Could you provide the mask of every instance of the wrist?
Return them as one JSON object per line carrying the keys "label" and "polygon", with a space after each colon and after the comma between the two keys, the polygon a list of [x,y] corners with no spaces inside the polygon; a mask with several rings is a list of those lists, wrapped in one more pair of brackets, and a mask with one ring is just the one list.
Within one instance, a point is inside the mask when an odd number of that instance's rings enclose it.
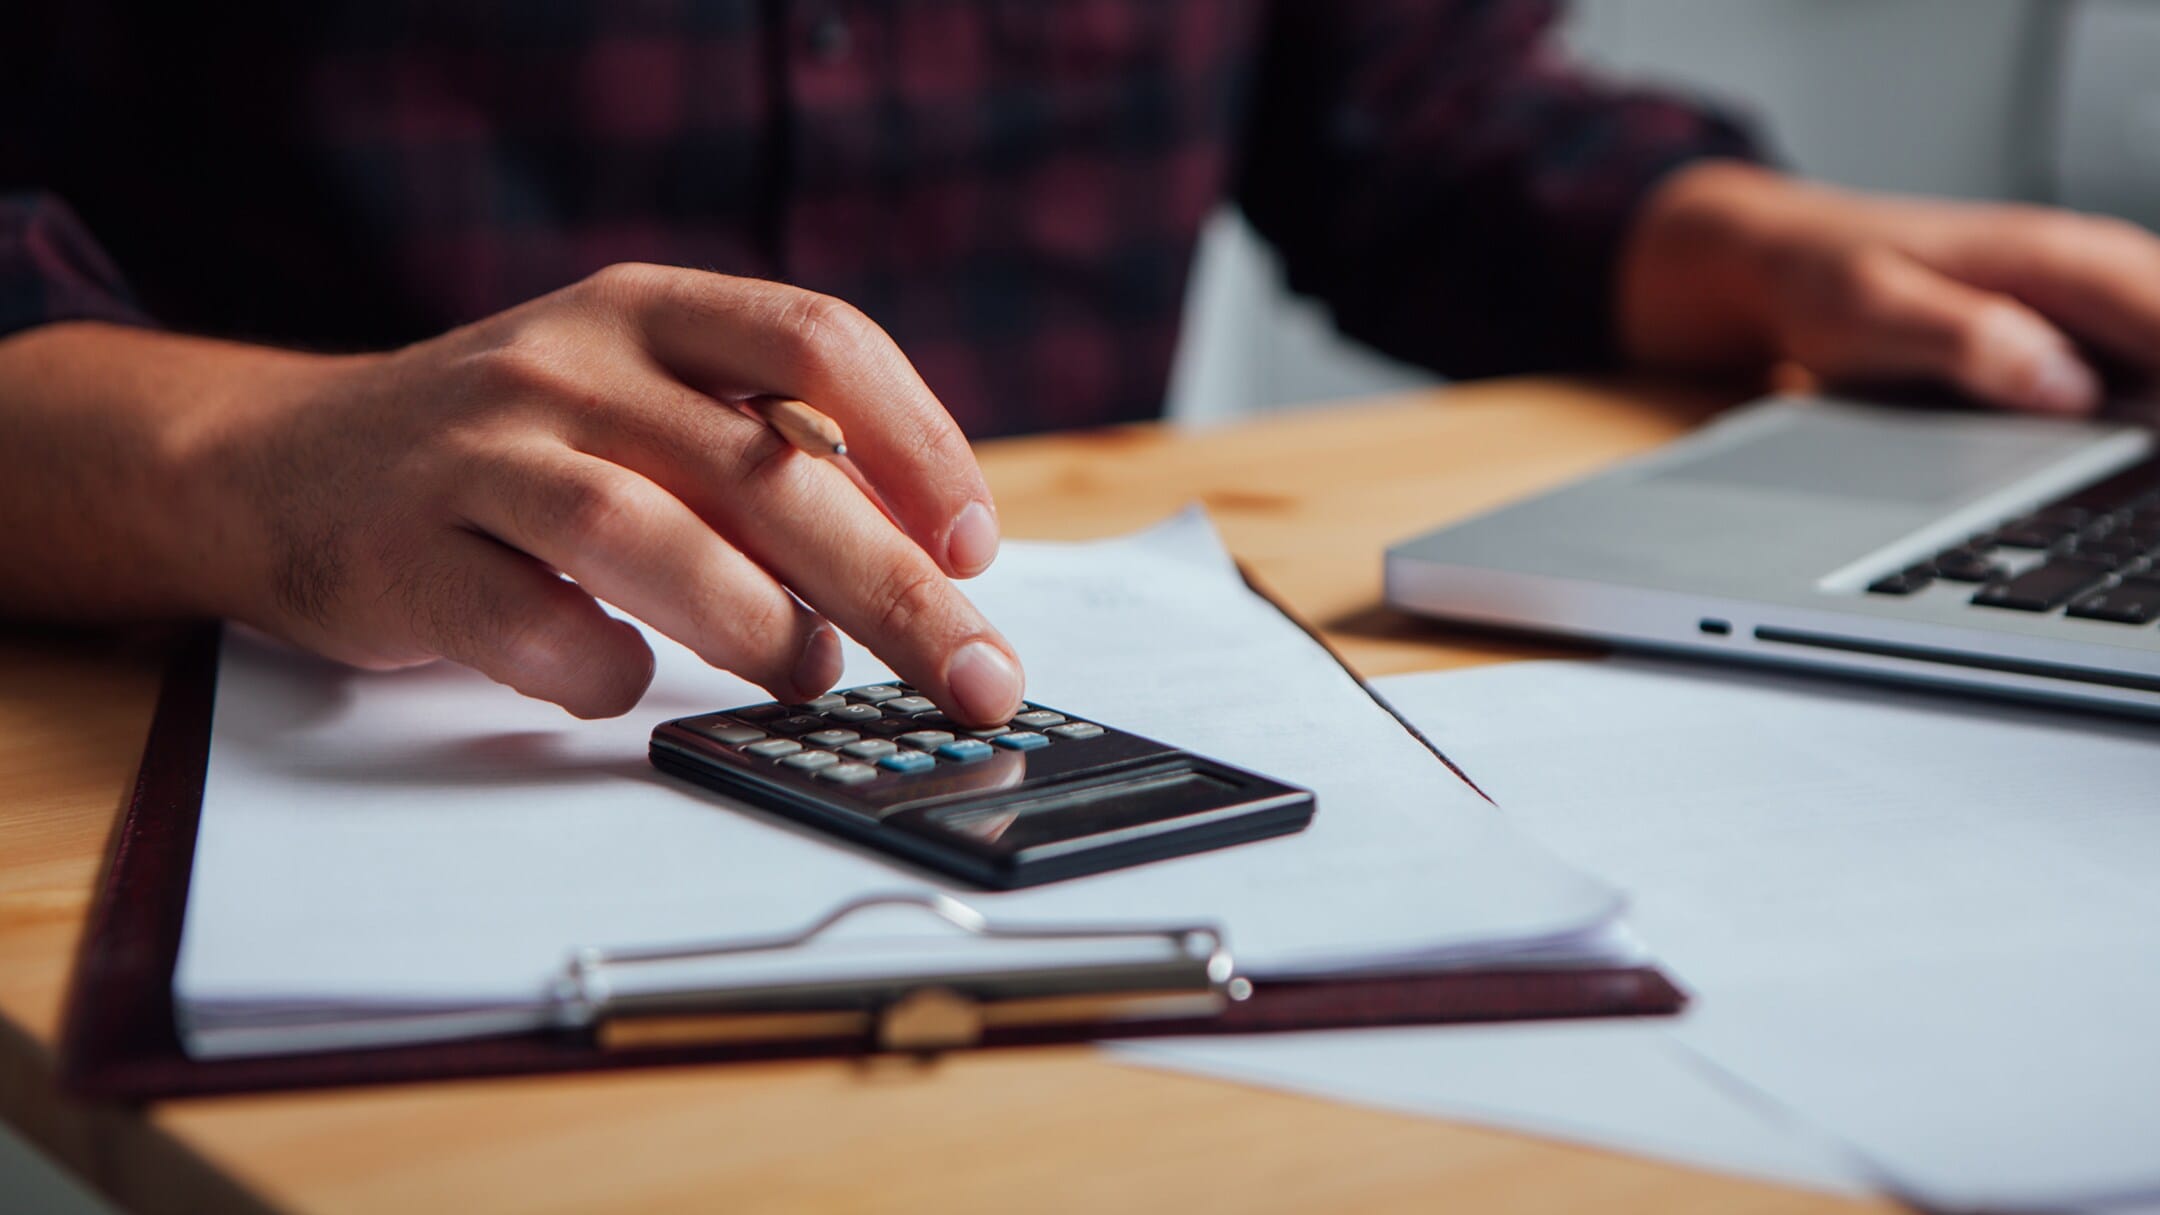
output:
{"label": "wrist", "polygon": [[0,342],[0,411],[21,440],[0,453],[0,547],[12,569],[0,571],[0,603],[32,614],[84,618],[249,615],[256,596],[249,589],[266,522],[236,494],[230,458],[267,415],[288,410],[340,360],[94,322],[63,322],[28,330]]}
{"label": "wrist", "polygon": [[1621,350],[1630,361],[1654,367],[1699,371],[1730,371],[1763,367],[1779,354],[1773,307],[1778,283],[1805,244],[1809,217],[1837,198],[1836,192],[1802,183],[1771,170],[1740,162],[1706,161],[1677,170],[1659,185],[1644,203],[1623,250],[1617,292],[1616,332]]}
{"label": "wrist", "polygon": [[168,551],[183,555],[188,566],[178,574],[192,613],[234,619],[281,632],[280,553],[292,547],[290,534],[297,525],[291,482],[307,476],[295,441],[301,416],[339,391],[341,383],[382,356],[332,356],[216,342],[198,368],[197,395],[186,407],[161,412],[157,444],[159,474],[175,507],[168,522]]}

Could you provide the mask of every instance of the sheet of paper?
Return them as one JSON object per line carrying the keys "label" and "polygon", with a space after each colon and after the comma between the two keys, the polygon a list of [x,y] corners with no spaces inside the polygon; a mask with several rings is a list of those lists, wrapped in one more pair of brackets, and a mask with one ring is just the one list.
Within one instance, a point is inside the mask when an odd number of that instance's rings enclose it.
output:
{"label": "sheet of paper", "polygon": [[1112,1045],[1109,1049],[1126,1061],[1414,1114],[1467,1121],[1826,1192],[1864,1194],[1874,1189],[1866,1169],[1845,1150],[1782,1112],[1735,1092],[1732,1083],[1701,1064],[1658,1022],[1618,1019],[1169,1039]]}
{"label": "sheet of paper", "polygon": [[[1688,1014],[1663,1034],[1706,1066],[1874,1162],[1885,1184],[1945,1208],[2098,1209],[2160,1192],[2160,1034],[2160,811],[2151,791],[2160,772],[2160,725],[1812,680],[1635,661],[1525,664],[1381,681],[1382,692],[1450,752],[1510,816],[1564,855],[1613,879],[1631,893],[1630,921],[1697,998]],[[1597,1138],[1631,1147],[1642,1133],[1589,1096],[1571,1107],[1542,1100],[1528,1079],[1494,1101],[1560,1133],[1602,1125]],[[1283,1040],[1283,1055],[1242,1060],[1280,1082],[1372,1101],[1355,1072]],[[1451,1099],[1441,1045],[1400,1053],[1403,1073],[1434,1077],[1417,1095],[1434,1108],[1469,1114],[1476,1101]],[[1704,1145],[1706,1120],[1651,1104],[1670,1135]],[[1606,1067],[1557,1049],[1539,1067]],[[1668,1097],[1692,1084],[1675,1061]]]}
{"label": "sheet of paper", "polygon": [[[532,1008],[574,948],[776,934],[806,924],[849,897],[935,888],[920,872],[740,808],[650,769],[645,740],[657,720],[765,698],[663,641],[653,690],[633,715],[584,724],[453,667],[368,675],[234,637],[223,660],[202,821],[176,987],[192,1050],[216,1051],[215,1025],[259,1010]],[[1008,895],[953,891],[997,920],[1019,923],[1223,922],[1244,968],[1267,976],[1483,957],[1571,942],[1616,914],[1617,893],[1530,844],[1408,734],[1295,625],[1244,586],[1203,516],[1192,513],[1136,537],[1090,544],[1013,544],[969,591],[1029,663],[1030,697],[1314,787],[1320,807],[1304,834]],[[887,673],[853,650],[846,682],[873,682]]]}

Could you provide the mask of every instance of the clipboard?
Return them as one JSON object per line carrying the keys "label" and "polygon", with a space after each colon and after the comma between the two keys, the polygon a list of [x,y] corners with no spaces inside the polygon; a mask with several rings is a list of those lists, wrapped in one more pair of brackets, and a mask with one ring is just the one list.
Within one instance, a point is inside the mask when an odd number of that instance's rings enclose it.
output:
{"label": "clipboard", "polygon": [[[1210,925],[1151,929],[1181,938],[1185,960],[1153,974],[1096,975],[1079,989],[1036,990],[1023,983],[970,992],[949,981],[851,997],[840,1007],[761,1008],[752,992],[685,992],[679,1001],[612,1000],[607,976],[681,950],[640,951],[569,959],[567,1007],[586,1009],[557,1029],[528,1034],[303,1054],[193,1060],[180,1047],[172,989],[202,801],[221,632],[211,624],[181,638],[170,661],[135,782],[112,835],[79,952],[61,1033],[59,1079],[80,1097],[133,1101],[202,1095],[718,1062],[936,1051],[958,1047],[994,1049],[1127,1037],[1673,1014],[1687,1003],[1682,991],[1654,967],[1506,968],[1253,983],[1237,977]],[[808,938],[855,910],[851,905],[793,938],[699,946],[705,952],[781,948]],[[970,932],[1002,933],[955,900],[925,907]],[[1100,997],[1082,1007],[1055,998],[1079,994]],[[785,1031],[755,1018],[788,1013]],[[736,1032],[713,1032],[732,1015]],[[1083,983],[1082,975],[1062,975],[1056,983]]]}

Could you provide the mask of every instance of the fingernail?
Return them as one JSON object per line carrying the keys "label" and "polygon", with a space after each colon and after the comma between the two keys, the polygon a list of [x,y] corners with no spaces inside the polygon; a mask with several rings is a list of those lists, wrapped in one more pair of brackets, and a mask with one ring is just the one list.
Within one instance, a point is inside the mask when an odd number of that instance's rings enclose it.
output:
{"label": "fingernail", "polygon": [[1018,709],[1022,692],[1021,675],[1016,665],[1005,653],[988,642],[979,640],[967,643],[957,651],[946,669],[946,680],[961,716],[970,721],[988,725],[1006,722]]}
{"label": "fingernail", "polygon": [[829,690],[838,680],[842,672],[843,656],[838,636],[831,626],[820,623],[806,643],[795,669],[793,679],[800,700],[808,700]]}
{"label": "fingernail", "polygon": [[998,524],[988,506],[979,500],[968,504],[957,516],[949,532],[947,542],[947,565],[960,577],[971,577],[980,573],[992,563],[998,550],[1000,538]]}
{"label": "fingernail", "polygon": [[2102,390],[2097,376],[2073,352],[2057,351],[2043,356],[2031,388],[2032,399],[2038,408],[2052,412],[2071,413],[2088,413],[2099,404]]}

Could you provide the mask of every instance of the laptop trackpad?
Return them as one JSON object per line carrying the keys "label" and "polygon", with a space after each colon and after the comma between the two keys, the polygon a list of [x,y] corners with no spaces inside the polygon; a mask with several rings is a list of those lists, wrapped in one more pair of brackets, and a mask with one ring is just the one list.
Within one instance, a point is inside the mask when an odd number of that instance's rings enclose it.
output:
{"label": "laptop trackpad", "polygon": [[1750,435],[1665,466],[1649,480],[1786,490],[1849,500],[1858,499],[1918,506],[1946,506],[1975,497],[2091,441],[2091,436],[2031,419],[1877,411],[1859,414],[1833,408],[1814,407],[1783,412],[1783,424],[1754,428]]}

